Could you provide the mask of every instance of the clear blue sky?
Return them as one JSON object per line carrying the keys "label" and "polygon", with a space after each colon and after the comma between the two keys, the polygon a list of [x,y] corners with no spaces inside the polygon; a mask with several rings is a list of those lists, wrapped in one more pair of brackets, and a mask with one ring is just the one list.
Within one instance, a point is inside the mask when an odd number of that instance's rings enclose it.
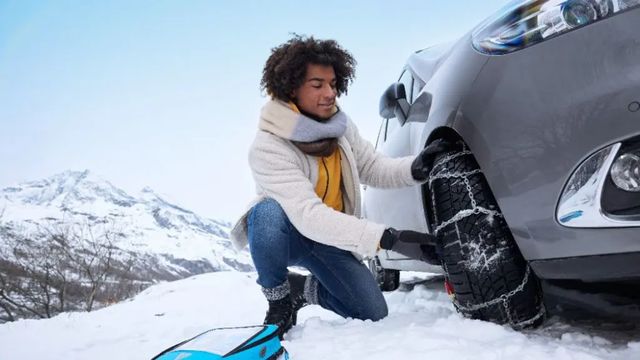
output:
{"label": "clear blue sky", "polygon": [[0,178],[0,188],[27,180],[36,180],[67,170],[89,169],[132,194],[148,185],[172,201],[206,216],[232,221],[242,212],[255,191],[247,161],[247,149],[255,133],[260,108],[266,100],[259,88],[262,67],[272,48],[287,40],[292,32],[336,40],[353,54],[358,62],[355,82],[341,103],[367,138],[373,139],[380,122],[377,112],[379,95],[395,79],[410,52],[435,44],[456,39],[504,4],[506,0],[464,1],[423,0],[419,1],[326,1],[318,2],[288,1],[182,1],[0,0]]}

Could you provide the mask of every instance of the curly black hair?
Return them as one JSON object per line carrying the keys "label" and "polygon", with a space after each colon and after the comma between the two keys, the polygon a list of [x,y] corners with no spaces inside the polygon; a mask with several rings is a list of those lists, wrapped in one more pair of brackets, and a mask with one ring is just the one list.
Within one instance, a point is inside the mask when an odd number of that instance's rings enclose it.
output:
{"label": "curly black hair", "polygon": [[273,48],[271,53],[264,67],[261,83],[261,89],[266,91],[271,97],[290,102],[292,93],[303,84],[306,74],[307,65],[311,64],[332,66],[336,76],[336,90],[338,96],[347,93],[348,86],[355,77],[355,68],[356,62],[352,55],[341,47],[335,40],[318,40],[312,37],[305,37],[296,35],[285,43]]}

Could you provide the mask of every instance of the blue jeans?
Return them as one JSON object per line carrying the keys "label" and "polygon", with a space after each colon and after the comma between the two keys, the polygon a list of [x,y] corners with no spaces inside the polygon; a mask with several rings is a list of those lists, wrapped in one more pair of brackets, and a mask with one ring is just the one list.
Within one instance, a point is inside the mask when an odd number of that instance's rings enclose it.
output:
{"label": "blue jeans", "polygon": [[265,288],[274,288],[282,285],[287,279],[287,266],[298,266],[308,269],[317,280],[317,304],[342,316],[362,319],[379,320],[388,314],[387,304],[377,283],[366,266],[349,252],[335,247],[319,243],[303,236],[291,223],[280,205],[274,199],[265,199],[253,207],[248,218],[248,237],[251,255],[258,274],[258,284]]}

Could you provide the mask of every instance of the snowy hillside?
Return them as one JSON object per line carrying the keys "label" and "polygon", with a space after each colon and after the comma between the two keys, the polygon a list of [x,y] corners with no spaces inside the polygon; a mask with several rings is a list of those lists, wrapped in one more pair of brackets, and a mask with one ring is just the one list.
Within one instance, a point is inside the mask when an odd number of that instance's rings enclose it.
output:
{"label": "snowy hillside", "polygon": [[[576,326],[552,319],[541,329],[519,332],[495,324],[461,318],[453,308],[439,281],[427,280],[412,287],[404,285],[405,290],[386,294],[391,315],[378,322],[343,319],[316,306],[306,307],[300,311],[298,325],[287,334],[284,344],[293,359],[381,359],[589,359],[640,359],[640,334],[635,330],[593,330],[603,324]],[[249,325],[261,322],[267,305],[255,283],[255,273],[218,272],[153,286],[131,300],[89,313],[69,313],[45,320],[24,320],[0,325],[0,359],[50,360],[83,359],[100,360],[123,359],[149,359],[170,345],[213,327]]]}
{"label": "snowy hillside", "polygon": [[87,171],[81,172],[68,171],[43,180],[23,183],[0,190],[0,213],[4,223],[25,231],[31,231],[40,227],[72,222],[86,224],[111,224],[124,239],[118,246],[128,251],[134,252],[144,258],[146,267],[156,267],[148,270],[161,278],[174,279],[208,271],[231,270],[247,271],[252,269],[249,253],[234,251],[228,239],[229,223],[208,219],[166,201],[149,188],[145,188],[136,196],[130,195],[101,178]]}

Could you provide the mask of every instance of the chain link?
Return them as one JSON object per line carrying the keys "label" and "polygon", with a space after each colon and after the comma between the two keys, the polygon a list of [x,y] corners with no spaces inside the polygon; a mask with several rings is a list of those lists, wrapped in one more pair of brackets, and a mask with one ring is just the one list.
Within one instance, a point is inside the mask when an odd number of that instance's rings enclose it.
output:
{"label": "chain link", "polygon": [[524,276],[523,281],[513,290],[496,298],[483,303],[466,306],[462,305],[456,300],[454,300],[454,305],[459,308],[465,311],[471,312],[480,310],[497,304],[506,301],[513,296],[519,292],[523,291],[524,287],[528,281],[530,274],[530,267],[527,266]]}
{"label": "chain link", "polygon": [[[435,198],[433,195],[432,183],[436,180],[441,179],[462,178],[463,180],[471,202],[471,208],[458,211],[454,216],[438,225],[434,231],[437,236],[442,229],[469,216],[480,214],[485,214],[491,216],[504,217],[501,213],[495,210],[487,209],[477,205],[469,179],[470,176],[482,173],[480,169],[464,172],[445,172],[446,168],[442,169],[437,169],[450,161],[462,156],[471,155],[471,152],[466,149],[460,152],[448,155],[437,162],[431,170],[428,184],[432,195],[433,208],[435,209]],[[536,315],[529,319],[518,322],[514,321],[511,314],[509,300],[518,293],[523,291],[528,281],[531,274],[530,266],[526,266],[524,278],[516,288],[496,298],[482,303],[464,306],[453,297],[453,302],[456,309],[465,312],[473,312],[499,304],[501,304],[505,311],[509,325],[517,329],[523,328],[534,323],[545,315],[545,308],[542,304],[540,309]],[[437,225],[438,220],[434,211],[434,217]]]}
{"label": "chain link", "polygon": [[496,298],[479,304],[475,304],[468,306],[464,306],[454,298],[453,301],[455,307],[459,310],[467,312],[473,312],[484,309],[494,305],[501,304],[503,307],[507,316],[508,323],[514,328],[518,329],[523,328],[532,324],[545,315],[546,311],[544,306],[541,306],[537,314],[532,317],[532,318],[517,322],[512,318],[509,302],[510,299],[518,293],[523,291],[530,277],[530,267],[527,265],[522,282],[513,290]]}
{"label": "chain link", "polygon": [[500,217],[504,216],[500,212],[493,210],[487,209],[483,207],[476,206],[474,209],[465,209],[460,211],[454,216],[448,220],[438,225],[434,231],[435,235],[438,235],[440,231],[444,228],[465,218],[469,216],[476,215],[482,213],[487,215]]}
{"label": "chain link", "polygon": [[474,211],[474,213],[478,213],[476,212],[477,208],[477,204],[475,199],[473,193],[468,177],[465,177],[464,180],[469,197],[470,198],[472,207]]}
{"label": "chain link", "polygon": [[430,178],[434,173],[439,166],[443,165],[452,160],[459,157],[467,155],[469,155],[472,153],[469,151],[465,150],[460,152],[451,154],[439,160],[438,162],[434,164],[430,173]]}
{"label": "chain link", "polygon": [[462,178],[467,179],[468,176],[476,174],[481,173],[481,170],[477,169],[472,171],[466,172],[443,173],[438,173],[429,177],[429,185],[431,186],[433,181],[440,179],[447,178],[447,179],[452,178]]}

